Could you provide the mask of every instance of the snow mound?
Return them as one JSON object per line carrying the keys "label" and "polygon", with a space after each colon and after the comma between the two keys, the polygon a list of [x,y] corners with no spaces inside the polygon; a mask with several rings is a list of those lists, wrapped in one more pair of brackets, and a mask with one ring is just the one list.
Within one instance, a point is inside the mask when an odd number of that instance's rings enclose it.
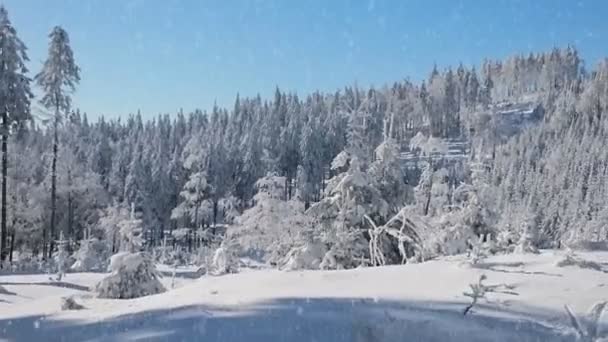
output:
{"label": "snow mound", "polygon": [[151,259],[144,252],[134,253],[128,253],[124,252],[112,256],[110,264],[111,274],[99,282],[96,286],[96,291],[99,298],[128,299],[151,295],[165,292],[165,289],[158,278],[155,267]]}

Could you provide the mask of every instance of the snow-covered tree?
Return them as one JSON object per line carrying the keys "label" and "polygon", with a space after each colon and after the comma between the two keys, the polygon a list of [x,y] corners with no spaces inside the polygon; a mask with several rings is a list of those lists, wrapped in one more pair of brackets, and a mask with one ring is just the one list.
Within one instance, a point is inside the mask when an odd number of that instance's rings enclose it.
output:
{"label": "snow-covered tree", "polygon": [[104,278],[96,285],[95,289],[99,298],[128,299],[151,295],[164,292],[165,288],[160,281],[152,259],[145,252],[132,253],[126,252],[122,252],[112,256],[110,263],[111,274]]}
{"label": "snow-covered tree", "polygon": [[171,213],[171,218],[177,220],[185,217],[190,222],[193,224],[192,228],[196,228],[200,227],[204,217],[204,213],[205,199],[208,198],[211,188],[207,182],[207,178],[204,172],[198,171],[191,174],[188,180],[184,185],[183,189],[180,194],[182,201]]}
{"label": "snow-covered tree", "polygon": [[119,221],[118,225],[121,238],[121,252],[112,256],[110,262],[110,268],[111,274],[100,281],[95,287],[99,297],[105,298],[128,299],[160,293],[165,291],[164,286],[160,283],[153,259],[145,252],[141,252],[143,241],[141,236],[142,228],[142,220],[135,218],[135,208],[132,203],[130,215],[128,219]]}
{"label": "snow-covered tree", "polygon": [[57,242],[57,251],[53,257],[56,266],[57,274],[57,281],[61,281],[66,271],[71,263],[70,259],[70,255],[68,251],[68,246],[69,242],[65,238],[63,232],[61,232],[59,240]]}
{"label": "snow-covered tree", "polygon": [[53,242],[56,237],[55,227],[56,223],[56,179],[58,148],[59,143],[58,132],[62,114],[67,114],[71,104],[71,93],[73,93],[77,84],[80,80],[79,69],[75,62],[68,35],[63,28],[55,26],[49,35],[50,40],[47,59],[44,63],[42,69],[35,77],[36,83],[42,88],[43,96],[40,102],[46,108],[53,111],[53,130],[54,134],[53,145],[53,155],[51,171],[51,214],[49,232],[49,239],[50,243],[49,252],[49,257],[53,250]]}
{"label": "snow-covered tree", "polygon": [[2,197],[0,223],[0,266],[4,263],[9,253],[7,246],[8,229],[7,224],[7,209],[8,147],[7,149],[9,135],[15,127],[23,124],[23,122],[30,119],[30,100],[32,96],[30,89],[30,80],[27,76],[28,69],[25,64],[29,59],[26,52],[27,48],[17,35],[16,31],[8,17],[8,11],[0,5],[0,64],[3,66],[0,71],[0,103],[4,104],[1,109],[2,121]]}
{"label": "snow-covered tree", "polygon": [[110,253],[108,244],[102,240],[93,237],[85,239],[80,242],[80,247],[76,252],[74,256],[75,260],[70,269],[74,271],[80,272],[103,271],[107,269],[109,256]]}
{"label": "snow-covered tree", "polygon": [[339,154],[332,164],[335,169],[341,169],[347,161],[348,169],[329,180],[326,190],[326,197],[308,209],[307,214],[313,218],[315,229],[322,242],[330,247],[323,263],[323,267],[338,268],[349,268],[358,266],[368,253],[367,243],[364,234],[367,230],[365,215],[383,224],[389,214],[390,208],[378,189],[374,187],[374,182],[366,172],[362,171],[357,157],[350,157],[350,154]]}
{"label": "snow-covered tree", "polygon": [[241,254],[272,263],[278,263],[296,243],[297,233],[309,227],[309,219],[304,214],[304,203],[295,199],[289,200],[284,200],[285,192],[285,178],[271,174],[256,181],[257,193],[254,197],[255,205],[244,211],[242,215],[237,218],[234,225],[229,228],[227,232],[228,238],[236,241],[241,247]]}
{"label": "snow-covered tree", "polygon": [[118,224],[119,233],[121,238],[120,246],[122,251],[133,253],[143,250],[142,249],[144,241],[142,236],[143,230],[143,223],[141,219],[136,218],[135,209],[134,204],[132,204],[129,219],[120,221]]}

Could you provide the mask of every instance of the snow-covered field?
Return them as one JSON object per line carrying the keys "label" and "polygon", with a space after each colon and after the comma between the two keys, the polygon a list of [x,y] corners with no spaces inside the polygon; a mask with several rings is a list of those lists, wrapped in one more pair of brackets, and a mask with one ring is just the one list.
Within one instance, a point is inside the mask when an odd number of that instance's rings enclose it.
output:
{"label": "snow-covered field", "polygon": [[[539,255],[507,255],[488,258],[476,268],[463,264],[464,256],[445,258],[418,264],[338,271],[313,271],[283,272],[275,270],[246,270],[238,274],[197,278],[194,269],[179,269],[172,288],[171,269],[162,268],[164,285],[170,290],[162,294],[128,300],[97,299],[89,289],[105,274],[85,273],[68,274],[61,282],[52,281],[47,274],[0,276],[0,284],[6,291],[0,294],[0,340],[17,341],[347,341],[575,341],[575,336],[569,325],[563,306],[568,303],[577,313],[583,314],[595,303],[608,298],[608,252],[579,253],[583,258],[598,262],[605,270],[582,269],[575,266],[557,267],[556,262],[562,258],[564,252],[544,251]],[[501,292],[491,292],[464,317],[462,311],[471,300],[462,293],[469,290],[469,284],[477,282],[481,274],[487,275],[484,285],[500,285]],[[75,311],[61,311],[61,297],[72,295],[86,309]]]}

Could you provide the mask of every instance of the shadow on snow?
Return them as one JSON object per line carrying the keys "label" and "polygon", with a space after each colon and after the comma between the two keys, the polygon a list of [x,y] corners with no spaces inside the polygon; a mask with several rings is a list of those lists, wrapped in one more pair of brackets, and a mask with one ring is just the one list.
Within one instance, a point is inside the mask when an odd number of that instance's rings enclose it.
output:
{"label": "shadow on snow", "polygon": [[488,308],[481,308],[466,317],[462,315],[463,305],[455,303],[376,301],[369,299],[346,299],[328,298],[306,299],[296,298],[275,300],[242,307],[217,307],[198,305],[163,310],[145,311],[96,322],[86,322],[75,320],[46,319],[42,316],[32,316],[0,321],[0,337],[12,341],[242,341],[258,342],[277,341],[301,342],[318,341],[346,342],[399,341],[512,341],[516,342],[535,341],[574,341],[573,336],[566,331],[515,312],[493,311]]}

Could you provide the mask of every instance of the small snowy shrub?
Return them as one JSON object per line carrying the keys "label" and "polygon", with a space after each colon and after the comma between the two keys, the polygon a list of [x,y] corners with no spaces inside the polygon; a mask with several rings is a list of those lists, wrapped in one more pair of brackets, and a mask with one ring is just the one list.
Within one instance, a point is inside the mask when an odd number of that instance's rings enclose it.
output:
{"label": "small snowy shrub", "polygon": [[586,269],[594,269],[592,270],[602,271],[602,266],[595,262],[588,260],[584,259],[578,255],[572,250],[568,249],[562,259],[557,261],[556,266],[561,267],[574,266]]}
{"label": "small snowy shrub", "polygon": [[61,281],[62,277],[69,268],[70,263],[71,265],[70,255],[68,251],[68,245],[69,241],[65,240],[64,236],[62,231],[60,235],[60,240],[57,241],[58,248],[57,252],[55,252],[53,256],[53,260],[55,264],[57,272],[57,281]]}
{"label": "small snowy shrub", "polygon": [[211,274],[216,276],[231,273],[237,273],[239,264],[238,251],[238,246],[234,241],[225,240],[222,244],[214,253],[211,268]]}
{"label": "small snowy shrub", "polygon": [[299,247],[295,247],[290,250],[284,259],[281,264],[281,269],[290,271],[294,270],[311,269],[319,269],[321,263],[326,252],[327,252],[325,246],[318,242],[310,242]]}
{"label": "small snowy shrub", "polygon": [[493,245],[492,244],[489,236],[480,236],[478,240],[474,240],[470,242],[471,246],[469,250],[467,255],[469,264],[474,266],[474,265],[478,264],[484,260],[492,253],[492,249]]}
{"label": "small snowy shrub", "polygon": [[72,296],[67,296],[69,297],[65,297],[61,298],[61,308],[63,311],[72,310],[81,310],[85,308],[85,307],[77,303]]}
{"label": "small snowy shrub", "polygon": [[525,222],[522,224],[523,228],[519,240],[516,246],[515,245],[514,253],[524,254],[531,253],[535,254],[539,253],[538,249],[535,246],[536,237],[535,230],[531,223]]}
{"label": "small snowy shrub", "polygon": [[4,287],[1,284],[0,286],[0,294],[7,295],[15,295],[15,293],[8,290]]}
{"label": "small snowy shrub", "polygon": [[96,286],[96,291],[99,298],[127,299],[140,297],[164,292],[165,289],[159,280],[155,267],[150,257],[145,252],[133,253],[123,252],[112,256],[110,264],[111,274],[99,282]]}
{"label": "small snowy shrub", "polygon": [[432,219],[427,218],[428,224],[433,229],[428,229],[423,233],[421,238],[424,241],[422,254],[424,259],[428,259],[443,255],[453,255],[467,252],[470,248],[470,241],[477,241],[479,238],[475,233],[472,227],[462,223],[462,214],[459,210],[454,212],[444,213],[442,216]]}
{"label": "small snowy shrub", "polygon": [[513,285],[501,284],[487,285],[483,283],[487,278],[483,273],[479,279],[477,283],[473,283],[469,285],[470,289],[470,292],[464,292],[463,295],[471,298],[471,302],[463,311],[463,315],[467,315],[470,311],[477,303],[481,299],[487,299],[486,296],[489,293],[498,293],[510,295],[519,295],[512,290],[516,287]]}
{"label": "small snowy shrub", "polygon": [[593,342],[608,341],[608,332],[602,330],[600,319],[608,304],[608,302],[604,301],[594,304],[585,317],[579,318],[574,314],[568,305],[565,305],[565,309],[570,321],[570,323],[577,333],[578,341],[585,342]]}
{"label": "small snowy shrub", "polygon": [[362,231],[354,228],[349,229],[338,229],[330,231],[322,235],[321,240],[326,244],[331,246],[324,256],[319,267],[325,270],[331,269],[335,270],[355,268],[360,266],[362,258],[368,253],[368,244],[362,237]]}
{"label": "small snowy shrub", "polygon": [[470,292],[464,292],[463,295],[471,298],[471,302],[463,311],[463,315],[467,315],[467,314],[477,303],[480,298],[485,298],[486,293],[488,288],[483,284],[483,281],[488,278],[482,274],[479,279],[477,283],[473,283],[469,285],[470,289]]}
{"label": "small snowy shrub", "polygon": [[70,269],[79,272],[101,271],[106,270],[109,251],[108,245],[104,242],[98,239],[90,239],[81,241],[80,248],[75,254],[75,258],[76,260]]}

